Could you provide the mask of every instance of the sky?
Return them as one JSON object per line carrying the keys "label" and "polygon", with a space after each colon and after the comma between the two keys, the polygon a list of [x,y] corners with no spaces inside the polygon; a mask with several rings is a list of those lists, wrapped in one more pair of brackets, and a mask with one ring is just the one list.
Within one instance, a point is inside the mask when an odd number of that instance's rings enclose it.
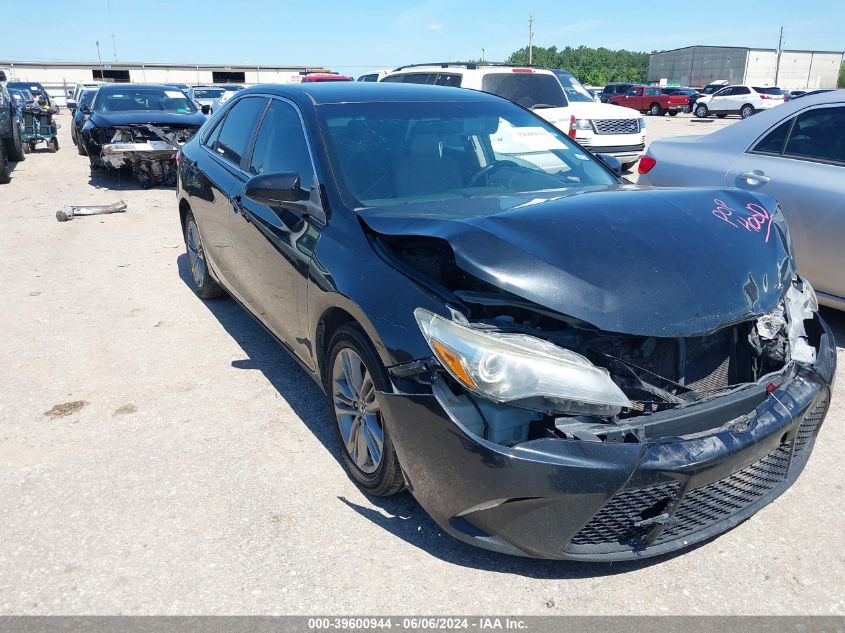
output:
{"label": "sky", "polygon": [[381,2],[372,0],[318,0],[290,2],[265,0],[187,2],[155,0],[38,0],[37,37],[32,27],[33,4],[9,0],[2,12],[5,24],[0,42],[0,60],[42,60],[96,61],[98,39],[103,61],[121,61],[146,62],[320,66],[356,76],[368,71],[419,62],[477,59],[500,61],[527,44],[529,15],[533,15],[536,46],[600,46],[645,51],[670,49],[695,44],[777,48],[780,26],[784,27],[784,48],[845,51],[845,0],[731,0],[642,2],[638,0],[547,1],[543,0],[437,0]]}

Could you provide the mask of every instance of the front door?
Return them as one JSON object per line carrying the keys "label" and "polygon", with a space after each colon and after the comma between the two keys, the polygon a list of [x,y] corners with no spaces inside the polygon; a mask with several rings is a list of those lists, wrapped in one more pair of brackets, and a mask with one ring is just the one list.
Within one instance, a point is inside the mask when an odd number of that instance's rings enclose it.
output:
{"label": "front door", "polygon": [[240,189],[233,195],[237,209],[231,220],[232,233],[243,299],[257,317],[305,363],[313,367],[307,329],[307,283],[310,264],[313,254],[312,245],[319,236],[319,227],[310,219],[291,209],[269,207],[248,199],[243,190],[247,177],[274,172],[295,172],[299,174],[302,188],[308,190],[315,186],[315,172],[299,112],[291,103],[273,98],[262,120]]}

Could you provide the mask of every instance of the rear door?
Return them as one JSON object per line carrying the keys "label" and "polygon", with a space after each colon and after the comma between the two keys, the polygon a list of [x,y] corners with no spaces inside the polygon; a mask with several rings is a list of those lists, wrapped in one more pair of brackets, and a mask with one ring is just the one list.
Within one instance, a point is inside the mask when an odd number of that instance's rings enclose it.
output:
{"label": "rear door", "polygon": [[274,334],[306,363],[312,366],[306,315],[308,270],[313,256],[313,247],[319,237],[320,226],[293,210],[282,208],[274,209],[248,199],[243,190],[246,179],[261,174],[280,172],[297,172],[300,177],[300,186],[307,191],[316,186],[316,175],[300,113],[292,103],[282,99],[272,98],[260,124],[253,149],[235,195],[240,211],[232,216],[232,233],[241,289],[244,303]]}
{"label": "rear door", "polygon": [[190,165],[183,185],[190,197],[191,208],[197,220],[206,254],[215,272],[227,288],[238,295],[238,283],[230,227],[230,217],[233,211],[230,199],[231,193],[242,171],[240,166],[255,119],[266,103],[266,97],[248,97],[237,100],[226,115],[202,140],[198,164]]}
{"label": "rear door", "polygon": [[817,290],[845,298],[845,250],[842,245],[845,234],[845,103],[811,108],[789,118],[771,129],[733,164],[727,174],[727,185],[766,193],[777,198],[787,218],[800,273],[807,277]]}
{"label": "rear door", "polygon": [[756,94],[752,94],[751,89],[745,86],[736,86],[733,89],[730,99],[730,111],[737,113],[739,112],[743,105],[748,104],[754,106],[757,99]]}

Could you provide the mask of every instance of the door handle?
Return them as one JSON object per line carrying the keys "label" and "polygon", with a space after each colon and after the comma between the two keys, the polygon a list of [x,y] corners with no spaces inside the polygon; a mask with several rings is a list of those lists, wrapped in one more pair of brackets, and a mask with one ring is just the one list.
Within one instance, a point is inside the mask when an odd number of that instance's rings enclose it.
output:
{"label": "door handle", "polygon": [[764,184],[770,182],[771,178],[767,176],[761,171],[755,170],[756,171],[744,172],[739,174],[739,178],[743,179],[752,184],[752,180],[755,183]]}
{"label": "door handle", "polygon": [[239,195],[235,195],[230,198],[230,202],[232,206],[234,213],[239,215],[248,223],[252,222],[251,221],[247,212],[246,211],[242,201],[242,197]]}

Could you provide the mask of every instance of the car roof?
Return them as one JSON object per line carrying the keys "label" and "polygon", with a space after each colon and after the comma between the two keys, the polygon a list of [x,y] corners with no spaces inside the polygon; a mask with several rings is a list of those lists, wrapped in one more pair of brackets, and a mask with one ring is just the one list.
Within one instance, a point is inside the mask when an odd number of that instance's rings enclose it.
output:
{"label": "car roof", "polygon": [[170,84],[151,84],[129,83],[117,83],[113,84],[106,84],[99,87],[99,91],[106,92],[121,91],[129,89],[141,89],[164,90],[172,89],[177,86]]}
{"label": "car roof", "polygon": [[271,94],[288,98],[299,103],[310,103],[315,105],[335,103],[347,103],[437,101],[486,102],[502,100],[501,98],[491,94],[479,91],[457,88],[416,84],[406,84],[386,82],[358,82],[340,81],[334,82],[291,84],[262,84],[250,87],[238,92],[238,96],[253,94]]}

